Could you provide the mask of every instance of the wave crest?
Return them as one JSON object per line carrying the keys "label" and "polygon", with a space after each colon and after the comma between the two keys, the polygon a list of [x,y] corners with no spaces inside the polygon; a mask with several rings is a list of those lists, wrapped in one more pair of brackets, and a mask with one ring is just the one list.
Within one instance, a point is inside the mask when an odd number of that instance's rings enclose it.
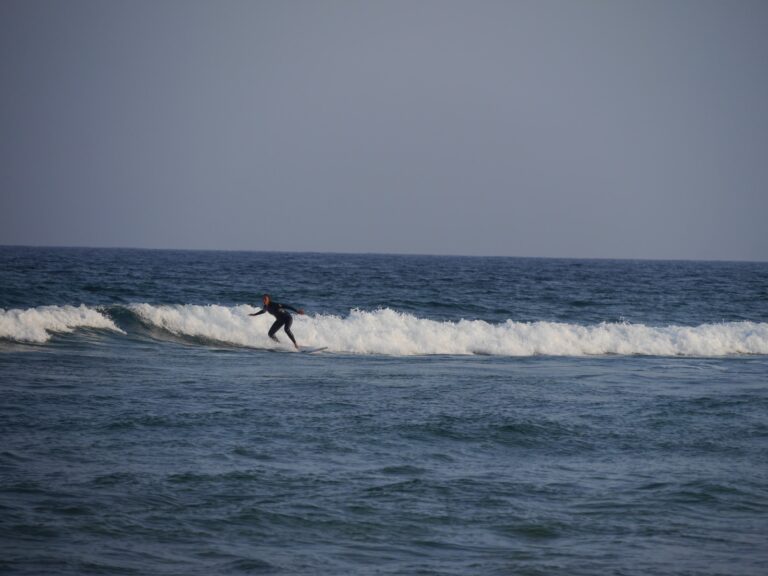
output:
{"label": "wave crest", "polygon": [[[481,320],[435,321],[388,309],[373,311],[352,310],[347,317],[329,315],[295,316],[294,332],[301,346],[326,347],[332,352],[357,354],[420,355],[438,354],[455,355],[477,354],[511,356],[532,356],[537,355],[570,356],[600,355],[721,356],[741,354],[768,354],[768,323],[738,322],[684,326],[655,327],[623,323],[603,323],[589,326],[552,322],[521,323],[509,320],[501,324],[492,324]],[[259,348],[275,346],[266,335],[273,318],[267,315],[251,318],[248,314],[258,310],[248,304],[234,307],[187,305],[163,306],[137,304],[129,307],[144,323],[161,328],[175,335]],[[283,344],[288,347],[287,337],[282,336]]]}
{"label": "wave crest", "polygon": [[71,332],[78,328],[89,328],[106,329],[121,332],[112,320],[97,310],[83,305],[77,307],[69,305],[63,306],[44,306],[22,310],[20,309],[0,310],[0,339],[31,343],[43,343],[49,340],[53,333]]}
{"label": "wave crest", "polygon": [[[412,355],[460,355],[535,356],[638,355],[715,357],[744,354],[768,355],[768,323],[734,322],[688,326],[673,325],[662,327],[623,323],[606,323],[587,325],[542,321],[526,323],[509,320],[498,325],[479,320],[440,321],[425,319],[386,308],[373,311],[353,310],[346,317],[331,315],[295,316],[294,332],[301,346],[327,347],[330,352],[355,354]],[[217,305],[167,305],[133,304],[128,307],[128,312],[146,326],[163,331],[178,337],[256,348],[274,348],[275,344],[266,335],[274,319],[268,315],[249,317],[258,309],[248,305],[229,307]],[[94,307],[68,305],[6,310],[0,309],[0,339],[33,343],[46,343],[54,333],[71,332],[79,328],[103,329],[124,333],[106,313]],[[292,345],[280,331],[282,345],[288,350]],[[121,307],[115,307],[112,312],[119,321]]]}

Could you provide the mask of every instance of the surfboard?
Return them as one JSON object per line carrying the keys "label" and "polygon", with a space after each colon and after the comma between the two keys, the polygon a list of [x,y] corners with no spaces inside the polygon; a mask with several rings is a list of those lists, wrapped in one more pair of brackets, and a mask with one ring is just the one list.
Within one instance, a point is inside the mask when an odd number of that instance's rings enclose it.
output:
{"label": "surfboard", "polygon": [[300,349],[299,352],[304,353],[312,353],[322,351],[327,349],[327,347],[318,347],[314,348]]}

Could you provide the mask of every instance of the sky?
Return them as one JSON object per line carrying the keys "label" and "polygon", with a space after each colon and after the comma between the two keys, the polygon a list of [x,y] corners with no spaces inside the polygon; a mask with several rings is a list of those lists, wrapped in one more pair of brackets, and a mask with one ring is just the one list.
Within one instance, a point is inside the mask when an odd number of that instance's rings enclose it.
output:
{"label": "sky", "polygon": [[0,5],[0,244],[24,245],[488,255],[550,257],[768,260],[768,3],[763,0],[512,0],[264,1],[208,0],[1,0]]}

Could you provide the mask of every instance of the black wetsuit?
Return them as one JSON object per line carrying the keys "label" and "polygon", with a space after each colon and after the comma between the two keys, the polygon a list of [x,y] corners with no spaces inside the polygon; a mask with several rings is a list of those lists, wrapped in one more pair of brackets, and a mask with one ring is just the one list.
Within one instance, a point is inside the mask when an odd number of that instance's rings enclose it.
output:
{"label": "black wetsuit", "polygon": [[291,306],[271,301],[258,312],[251,315],[256,316],[268,312],[276,318],[268,333],[269,337],[277,341],[275,334],[280,328],[284,326],[284,330],[295,346],[296,341],[290,329],[293,319],[291,315],[287,310],[290,310],[298,313],[299,311]]}

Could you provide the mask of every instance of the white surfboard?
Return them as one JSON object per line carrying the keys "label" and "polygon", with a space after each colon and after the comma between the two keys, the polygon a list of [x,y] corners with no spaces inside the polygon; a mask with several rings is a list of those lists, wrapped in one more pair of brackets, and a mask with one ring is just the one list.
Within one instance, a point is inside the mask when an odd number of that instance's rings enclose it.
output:
{"label": "white surfboard", "polygon": [[299,352],[304,353],[312,353],[322,351],[327,349],[327,347],[314,347],[316,348],[312,348],[300,349]]}

